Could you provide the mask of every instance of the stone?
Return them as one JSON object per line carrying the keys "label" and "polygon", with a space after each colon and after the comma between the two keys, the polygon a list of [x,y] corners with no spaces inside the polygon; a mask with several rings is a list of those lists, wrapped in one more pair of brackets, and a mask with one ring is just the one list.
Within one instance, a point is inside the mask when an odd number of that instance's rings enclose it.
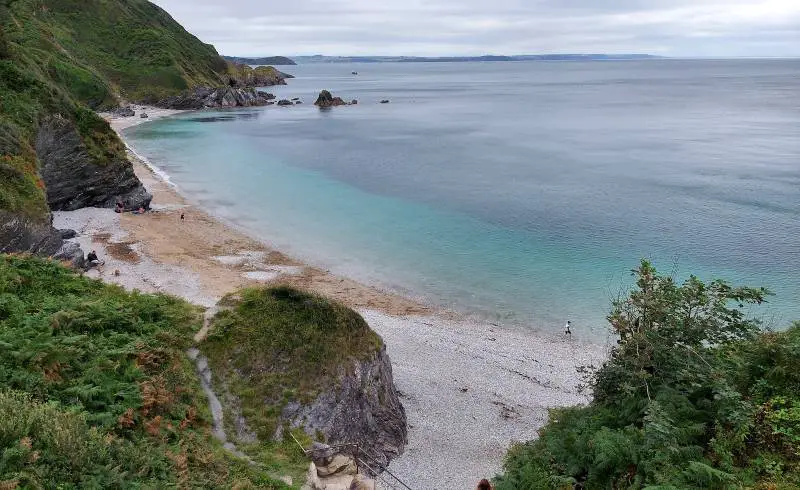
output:
{"label": "stone", "polygon": [[76,268],[82,268],[84,261],[83,251],[77,243],[64,241],[61,232],[53,228],[46,222],[38,222],[19,214],[11,213],[7,211],[0,210],[0,253],[12,253],[25,252],[40,256],[50,257],[69,262]]}
{"label": "stone", "polygon": [[143,118],[147,118],[149,117],[147,113],[143,112],[144,113],[141,113],[140,117]]}
{"label": "stone", "polygon": [[353,105],[357,105],[358,103],[359,102],[355,99],[353,99],[350,104]]}
{"label": "stone", "polygon": [[129,105],[117,108],[112,111],[112,114],[122,117],[130,117],[135,116],[135,112],[131,106]]}
{"label": "stone", "polygon": [[317,468],[317,475],[324,478],[336,475],[356,475],[358,472],[354,459],[350,456],[342,454],[336,454],[324,465],[320,465],[319,461],[314,461]]}
{"label": "stone", "polygon": [[300,97],[294,97],[296,98],[291,98],[291,101],[295,101],[295,102],[301,99],[298,98]]}
{"label": "stone", "polygon": [[69,239],[74,238],[77,236],[77,232],[75,230],[69,229],[62,229],[57,231],[60,233],[62,239]]}
{"label": "stone", "polygon": [[331,93],[327,90],[322,90],[314,104],[321,108],[327,108],[337,106],[346,105],[345,101],[339,97],[333,97]]}
{"label": "stone", "polygon": [[376,484],[375,480],[366,477],[362,475],[356,475],[353,479],[349,490],[376,490]]}
{"label": "stone", "polygon": [[382,104],[388,104],[390,101],[386,99],[382,100],[379,102]]}
{"label": "stone", "polygon": [[73,210],[85,207],[99,207],[112,208],[120,201],[126,209],[148,208],[153,195],[148,193],[136,176],[132,166],[123,152],[99,162],[92,159],[73,122],[66,118],[56,115],[44,120],[40,126],[36,136],[35,147],[40,163],[40,173],[45,185],[48,204],[51,210]]}
{"label": "stone", "polygon": [[277,105],[280,106],[290,106],[294,104],[289,100],[283,99],[279,101],[278,101]]}

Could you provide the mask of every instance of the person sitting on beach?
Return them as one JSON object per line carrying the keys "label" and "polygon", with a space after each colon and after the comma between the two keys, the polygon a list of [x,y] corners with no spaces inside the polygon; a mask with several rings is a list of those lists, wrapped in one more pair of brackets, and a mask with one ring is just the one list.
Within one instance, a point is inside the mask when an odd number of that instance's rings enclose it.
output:
{"label": "person sitting on beach", "polygon": [[96,253],[93,249],[87,256],[86,263],[86,270],[90,269],[93,267],[101,266],[105,263],[99,259]]}
{"label": "person sitting on beach", "polygon": [[487,479],[482,479],[478,484],[476,490],[493,490],[493,488],[490,483]]}
{"label": "person sitting on beach", "polygon": [[565,329],[565,335],[567,335],[571,337],[572,333],[571,330],[571,323],[569,320],[566,322]]}
{"label": "person sitting on beach", "polygon": [[117,202],[115,206],[115,211],[116,213],[120,213],[124,212],[124,206],[122,202]]}

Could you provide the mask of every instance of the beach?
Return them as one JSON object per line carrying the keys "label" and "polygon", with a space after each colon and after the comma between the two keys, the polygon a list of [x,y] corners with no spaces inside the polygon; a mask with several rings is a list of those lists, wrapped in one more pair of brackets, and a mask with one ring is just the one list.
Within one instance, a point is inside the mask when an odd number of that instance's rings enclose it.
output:
{"label": "beach", "polygon": [[[391,463],[390,470],[412,488],[441,489],[472,488],[480,478],[490,478],[500,471],[504,454],[512,442],[532,439],[546,421],[548,408],[580,404],[588,401],[579,370],[587,366],[600,366],[608,347],[575,338],[505,326],[439,309],[303,263],[248,236],[247,231],[222,221],[194,203],[132,150],[128,153],[138,177],[153,196],[152,211],[139,215],[94,208],[54,213],[54,227],[75,229],[84,251],[96,250],[106,264],[86,274],[131,289],[172,294],[207,308],[240,287],[262,284],[288,284],[322,294],[356,309],[385,341],[391,359],[395,381],[408,417],[409,439],[405,453]],[[147,107],[148,118],[105,116],[118,133],[127,127],[180,112]]]}

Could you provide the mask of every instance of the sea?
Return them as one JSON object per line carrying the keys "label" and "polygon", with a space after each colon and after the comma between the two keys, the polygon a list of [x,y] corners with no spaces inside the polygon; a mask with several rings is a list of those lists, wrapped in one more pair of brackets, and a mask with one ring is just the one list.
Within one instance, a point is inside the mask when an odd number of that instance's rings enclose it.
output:
{"label": "sea", "polygon": [[[125,135],[134,149],[162,171],[190,200],[282,251],[338,274],[443,307],[511,326],[558,333],[569,318],[577,335],[597,339],[605,334],[612,300],[624,296],[633,284],[632,271],[645,258],[662,272],[682,280],[693,274],[705,280],[724,279],[736,285],[765,286],[773,292],[768,304],[748,311],[771,328],[783,328],[800,318],[800,60],[660,60],[641,61],[306,64],[283,68],[296,77],[283,86],[264,88],[281,99],[300,98],[301,105],[192,112],[130,128]],[[322,88],[357,104],[321,110],[312,104]]]}

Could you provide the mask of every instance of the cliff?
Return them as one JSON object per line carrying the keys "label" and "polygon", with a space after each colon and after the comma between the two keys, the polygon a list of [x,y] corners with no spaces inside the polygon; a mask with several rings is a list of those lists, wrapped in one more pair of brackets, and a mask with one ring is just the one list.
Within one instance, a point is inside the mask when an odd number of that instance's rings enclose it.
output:
{"label": "cliff", "polygon": [[403,452],[407,439],[406,417],[393,382],[391,364],[383,342],[356,312],[320,297],[284,287],[266,289],[248,289],[235,296],[226,297],[221,303],[222,309],[212,321],[210,336],[198,346],[206,356],[214,375],[214,389],[225,404],[225,425],[238,442],[252,445],[255,441],[265,444],[288,437],[288,432],[301,433],[307,438],[329,444],[355,443],[386,463]]}
{"label": "cliff", "polygon": [[286,78],[275,69],[237,69],[220,57],[214,48],[187,32],[162,9],[145,0],[0,0],[0,209],[1,230],[29,230],[12,241],[0,232],[0,250],[50,251],[54,246],[41,247],[42,239],[55,240],[58,235],[50,226],[50,210],[73,209],[85,206],[113,206],[118,200],[133,208],[149,205],[150,197],[134,175],[120,140],[107,124],[93,111],[112,108],[125,100],[155,102],[198,90],[217,94],[190,108],[267,104],[267,99],[250,88],[254,82],[279,83]]}

